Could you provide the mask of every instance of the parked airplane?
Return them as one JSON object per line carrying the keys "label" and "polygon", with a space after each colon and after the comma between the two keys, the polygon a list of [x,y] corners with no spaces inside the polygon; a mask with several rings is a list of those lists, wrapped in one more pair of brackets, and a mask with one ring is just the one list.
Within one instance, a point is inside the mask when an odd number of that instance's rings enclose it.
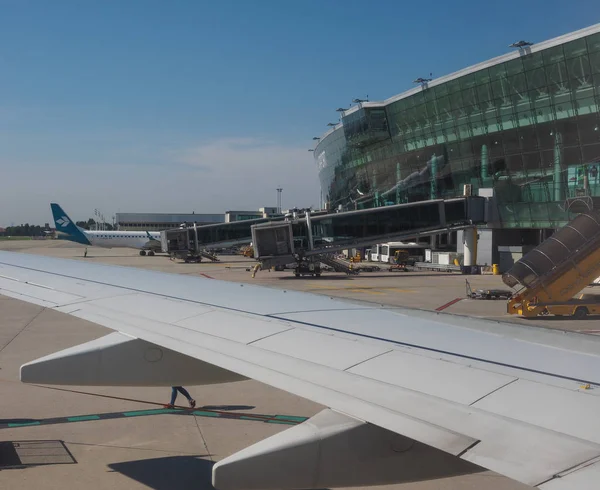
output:
{"label": "parked airplane", "polygon": [[160,232],[136,231],[91,231],[80,228],[75,223],[57,203],[51,203],[51,208],[57,232],[61,234],[68,240],[86,245],[86,253],[87,251],[87,246],[94,246],[106,248],[131,248],[140,250],[139,254],[143,256],[147,254],[152,256],[161,251]]}
{"label": "parked airplane", "polygon": [[104,386],[171,386],[222,383],[251,378],[329,407],[308,420],[223,459],[213,466],[213,485],[220,490],[298,489],[361,486],[414,482],[480,472],[484,467],[542,490],[596,490],[600,473],[600,337],[423,311],[365,305],[307,293],[243,285],[223,281],[24,254],[0,251],[0,294],[53,309],[110,328],[114,333],[30,362],[20,367],[22,383]]}

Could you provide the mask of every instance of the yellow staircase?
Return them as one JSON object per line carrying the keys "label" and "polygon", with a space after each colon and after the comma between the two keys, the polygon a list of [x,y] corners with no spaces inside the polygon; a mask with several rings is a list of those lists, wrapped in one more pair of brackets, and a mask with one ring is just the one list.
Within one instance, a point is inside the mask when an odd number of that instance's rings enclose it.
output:
{"label": "yellow staircase", "polygon": [[568,301],[600,275],[600,211],[590,211],[579,215],[536,248],[528,253],[502,276],[503,282],[511,288],[520,284],[523,288],[512,296],[507,304],[507,312],[527,317],[536,316],[547,311],[547,306],[564,303]]}

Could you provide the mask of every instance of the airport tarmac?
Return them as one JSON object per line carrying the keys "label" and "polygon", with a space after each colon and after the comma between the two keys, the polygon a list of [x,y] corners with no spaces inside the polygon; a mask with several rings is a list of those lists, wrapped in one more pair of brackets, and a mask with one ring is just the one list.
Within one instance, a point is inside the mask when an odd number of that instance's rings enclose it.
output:
{"label": "airport tarmac", "polygon": [[[165,411],[158,405],[95,396],[23,384],[18,381],[19,366],[35,358],[106,335],[108,329],[53,311],[0,295],[0,484],[1,489],[57,488],[124,489],[152,488],[158,490],[196,488],[209,490],[211,464],[243,448],[318,413],[324,407],[254,381],[204,387],[187,387],[199,405],[194,412]],[[129,266],[293,289],[388,305],[413,307],[434,310],[465,296],[465,275],[428,272],[415,273],[389,272],[367,273],[350,277],[336,273],[325,273],[322,278],[294,278],[291,272],[260,271],[253,279],[247,269],[256,263],[238,256],[221,256],[221,263],[182,264],[163,256],[141,257],[134,250],[89,248],[88,258],[83,258],[83,248],[61,240],[0,242],[0,249],[125,266]],[[578,321],[542,319],[518,320],[505,314],[505,301],[461,300],[442,310],[449,313],[520,322],[543,327],[592,331],[599,328],[596,319]],[[431,481],[380,487],[407,490],[523,490],[528,487],[488,471]],[[62,387],[69,389],[166,404],[170,396],[170,388],[112,388]],[[468,276],[473,288],[505,288],[499,276]],[[260,415],[281,416],[264,420]],[[206,411],[206,405],[220,413]]]}

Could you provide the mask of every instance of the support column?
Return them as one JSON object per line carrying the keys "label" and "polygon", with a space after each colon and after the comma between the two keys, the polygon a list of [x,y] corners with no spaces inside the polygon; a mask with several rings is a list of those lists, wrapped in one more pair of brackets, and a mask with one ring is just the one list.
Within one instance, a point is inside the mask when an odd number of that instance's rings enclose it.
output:
{"label": "support column", "polygon": [[430,247],[432,250],[436,250],[437,248],[438,239],[438,235],[431,235],[430,238]]}
{"label": "support column", "polygon": [[437,199],[437,158],[434,154],[431,159],[431,172],[430,195],[430,199]]}
{"label": "support column", "polygon": [[464,252],[464,266],[470,266],[477,265],[477,227],[471,227],[463,230]]}
{"label": "support column", "polygon": [[489,177],[488,172],[488,150],[487,145],[483,144],[481,148],[481,177],[482,183],[485,187],[487,181]]}
{"label": "support column", "polygon": [[560,202],[564,200],[563,191],[563,182],[562,159],[562,136],[558,131],[555,135],[554,154],[554,201]]}
{"label": "support column", "polygon": [[374,207],[379,207],[379,192],[377,189],[377,182],[375,169],[373,169],[372,186],[373,186],[374,194]]}
{"label": "support column", "polygon": [[396,204],[400,204],[400,190],[399,185],[401,177],[400,167],[400,163],[398,162],[397,161],[396,168],[396,197]]}

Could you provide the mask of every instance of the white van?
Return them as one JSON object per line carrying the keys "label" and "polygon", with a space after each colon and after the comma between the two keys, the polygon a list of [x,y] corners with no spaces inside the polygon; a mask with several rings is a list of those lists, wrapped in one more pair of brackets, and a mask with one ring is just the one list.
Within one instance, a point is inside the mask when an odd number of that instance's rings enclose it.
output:
{"label": "white van", "polygon": [[410,258],[412,262],[424,260],[425,249],[429,248],[429,244],[424,244],[413,242],[387,242],[389,243],[378,244],[372,247],[369,259],[375,262],[392,263],[397,250],[408,250]]}

